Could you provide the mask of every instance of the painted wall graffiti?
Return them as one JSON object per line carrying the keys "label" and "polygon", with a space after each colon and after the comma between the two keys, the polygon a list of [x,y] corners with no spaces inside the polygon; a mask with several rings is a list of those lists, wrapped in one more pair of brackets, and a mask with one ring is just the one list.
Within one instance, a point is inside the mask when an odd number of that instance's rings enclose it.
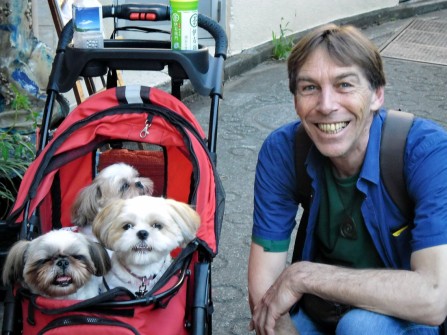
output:
{"label": "painted wall graffiti", "polygon": [[31,121],[27,120],[26,113],[16,113],[10,109],[16,90],[21,94],[27,96],[35,111],[42,111],[46,96],[45,91],[50,73],[53,56],[53,51],[32,34],[32,23],[31,0],[3,0],[0,4],[0,128],[7,128],[12,127],[25,128],[31,125]]}

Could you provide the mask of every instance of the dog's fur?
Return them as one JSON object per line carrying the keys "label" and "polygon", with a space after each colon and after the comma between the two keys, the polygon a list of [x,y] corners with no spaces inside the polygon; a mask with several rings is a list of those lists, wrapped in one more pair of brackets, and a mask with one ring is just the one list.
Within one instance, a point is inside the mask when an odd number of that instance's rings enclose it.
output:
{"label": "dog's fur", "polygon": [[182,247],[195,238],[196,233],[200,223],[200,215],[188,205],[174,200],[148,196],[139,196],[131,199],[113,201],[99,212],[93,223],[93,233],[104,246],[113,251],[111,271],[104,277],[109,289],[119,286],[125,287],[140,296],[150,290],[163,274],[172,261],[170,252],[178,247]]}
{"label": "dog's fur", "polygon": [[12,285],[18,281],[32,292],[46,297],[60,299],[73,299],[78,300],[87,299],[98,295],[101,276],[105,275],[111,268],[110,259],[107,252],[103,246],[90,240],[85,235],[65,230],[55,230],[42,235],[31,241],[22,240],[15,243],[11,248],[7,256],[3,270],[3,284]]}
{"label": "dog's fur", "polygon": [[140,177],[137,171],[132,167],[124,163],[116,163],[105,168],[96,176],[92,183],[81,190],[77,196],[71,210],[71,214],[72,224],[81,228],[80,230],[90,236],[89,232],[92,223],[99,210],[105,206],[110,201],[116,199],[126,199],[141,195],[151,195],[153,192],[153,181],[149,178]]}

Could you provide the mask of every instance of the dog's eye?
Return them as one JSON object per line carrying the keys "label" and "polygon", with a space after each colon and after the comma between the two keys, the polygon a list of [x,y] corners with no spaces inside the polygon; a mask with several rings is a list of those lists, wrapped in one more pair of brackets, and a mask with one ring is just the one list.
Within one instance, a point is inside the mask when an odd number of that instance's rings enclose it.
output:
{"label": "dog's eye", "polygon": [[162,224],[156,222],[152,224],[152,227],[160,230],[163,228]]}
{"label": "dog's eye", "polygon": [[39,265],[40,266],[46,263],[54,261],[53,260],[52,258],[48,258],[46,259],[42,259],[36,262],[35,264]]}
{"label": "dog's eye", "polygon": [[85,256],[81,255],[73,255],[71,256],[77,260],[82,261],[86,259]]}
{"label": "dog's eye", "polygon": [[123,225],[123,229],[126,230],[130,229],[134,226],[131,225],[133,224],[127,223]]}
{"label": "dog's eye", "polygon": [[121,187],[120,191],[123,192],[129,189],[130,186],[128,182],[124,182],[121,186]]}

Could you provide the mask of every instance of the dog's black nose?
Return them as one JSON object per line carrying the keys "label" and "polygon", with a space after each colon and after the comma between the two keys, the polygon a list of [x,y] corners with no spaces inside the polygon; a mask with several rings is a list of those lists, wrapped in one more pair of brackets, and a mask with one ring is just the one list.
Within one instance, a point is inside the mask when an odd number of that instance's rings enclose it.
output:
{"label": "dog's black nose", "polygon": [[137,232],[137,235],[140,240],[146,240],[149,234],[146,230],[141,230]]}
{"label": "dog's black nose", "polygon": [[66,269],[69,265],[69,261],[65,258],[61,258],[63,259],[59,259],[56,263],[56,265],[62,269]]}

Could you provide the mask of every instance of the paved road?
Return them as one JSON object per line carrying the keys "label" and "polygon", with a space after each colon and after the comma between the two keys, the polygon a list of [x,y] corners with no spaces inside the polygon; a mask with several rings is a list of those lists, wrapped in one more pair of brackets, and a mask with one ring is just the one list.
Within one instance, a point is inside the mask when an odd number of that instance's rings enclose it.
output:
{"label": "paved road", "polygon": [[[224,99],[220,104],[219,135],[217,146],[218,158],[217,167],[226,191],[226,206],[219,253],[213,264],[213,292],[215,304],[215,312],[213,326],[213,334],[219,335],[238,334],[248,334],[248,325],[250,317],[247,296],[247,263],[249,251],[252,219],[254,173],[258,150],[267,134],[277,127],[296,118],[293,108],[292,97],[288,90],[285,62],[268,61],[261,64],[252,70],[226,82],[224,90]],[[447,128],[447,120],[445,116],[447,109],[446,89],[447,85],[447,66],[435,65],[395,59],[383,58],[388,80],[385,105],[391,108],[404,110],[435,120]],[[400,29],[409,23],[411,19],[391,22],[365,29],[365,33],[379,46],[383,45]],[[195,97],[186,101],[188,106],[199,115],[199,119],[204,119],[209,107],[208,99]],[[425,14],[422,18],[433,18],[447,21],[447,10]]]}

